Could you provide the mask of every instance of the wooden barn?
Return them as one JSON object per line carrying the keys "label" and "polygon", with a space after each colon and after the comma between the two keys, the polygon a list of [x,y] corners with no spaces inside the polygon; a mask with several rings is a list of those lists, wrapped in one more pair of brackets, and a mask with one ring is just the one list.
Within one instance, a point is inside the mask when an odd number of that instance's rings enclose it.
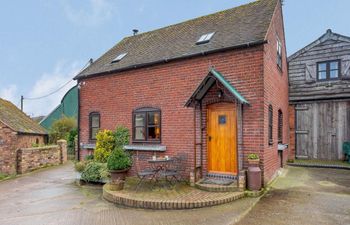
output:
{"label": "wooden barn", "polygon": [[308,159],[339,160],[343,158],[342,148],[343,142],[350,140],[350,38],[327,30],[327,32],[318,39],[292,55],[288,58],[289,70],[290,130],[291,158]]}

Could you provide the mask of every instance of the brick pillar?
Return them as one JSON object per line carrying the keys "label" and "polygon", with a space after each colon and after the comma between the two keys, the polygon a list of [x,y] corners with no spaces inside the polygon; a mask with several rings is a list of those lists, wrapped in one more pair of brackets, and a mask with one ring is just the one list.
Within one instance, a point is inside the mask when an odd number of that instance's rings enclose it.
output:
{"label": "brick pillar", "polygon": [[295,158],[295,105],[289,105],[289,127],[290,131],[289,133],[290,137],[289,144],[289,154],[288,159],[290,160],[294,160]]}
{"label": "brick pillar", "polygon": [[59,140],[58,139],[57,144],[59,147],[61,156],[60,159],[60,163],[62,164],[66,162],[67,162],[67,141],[62,139],[63,140]]}

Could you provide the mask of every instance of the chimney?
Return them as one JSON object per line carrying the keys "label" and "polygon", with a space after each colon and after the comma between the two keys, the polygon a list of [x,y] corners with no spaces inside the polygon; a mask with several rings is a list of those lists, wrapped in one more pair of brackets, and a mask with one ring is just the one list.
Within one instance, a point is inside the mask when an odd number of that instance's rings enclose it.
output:
{"label": "chimney", "polygon": [[133,34],[134,36],[138,34],[137,33],[140,31],[137,29],[133,29],[132,32],[133,30]]}

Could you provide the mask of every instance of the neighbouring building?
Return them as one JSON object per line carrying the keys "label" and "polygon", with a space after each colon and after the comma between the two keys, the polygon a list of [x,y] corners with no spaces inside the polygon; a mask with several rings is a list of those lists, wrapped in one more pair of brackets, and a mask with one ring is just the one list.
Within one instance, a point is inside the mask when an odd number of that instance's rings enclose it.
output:
{"label": "neighbouring building", "polygon": [[75,86],[68,90],[67,92],[62,99],[60,104],[50,113],[40,121],[40,125],[41,125],[48,130],[50,129],[54,121],[55,121],[62,118],[63,117],[72,117],[77,118],[78,110],[78,88],[79,87]]}
{"label": "neighbouring building", "polygon": [[179,156],[183,159],[183,177],[225,176],[235,178],[247,168],[247,154],[252,153],[258,154],[265,184],[276,176],[277,172],[287,159],[288,149],[281,151],[289,141],[288,116],[288,76],[282,8],[280,0],[261,0],[152,31],[133,35],[122,40],[74,78],[79,82],[79,126],[80,160],[93,151],[97,131],[101,129],[114,129],[118,125],[124,125],[131,130],[131,144],[125,147],[146,161],[153,155],[162,156]]}
{"label": "neighbouring building", "polygon": [[16,159],[17,155],[16,151],[20,148],[27,148],[38,145],[42,145],[46,143],[47,138],[47,134],[45,129],[10,102],[0,98],[0,173],[11,174],[16,173]]}
{"label": "neighbouring building", "polygon": [[290,158],[307,159],[338,160],[343,159],[342,146],[344,141],[350,141],[350,42],[350,38],[328,30],[325,34],[310,44],[295,53],[288,58],[289,69],[290,117],[290,154]]}

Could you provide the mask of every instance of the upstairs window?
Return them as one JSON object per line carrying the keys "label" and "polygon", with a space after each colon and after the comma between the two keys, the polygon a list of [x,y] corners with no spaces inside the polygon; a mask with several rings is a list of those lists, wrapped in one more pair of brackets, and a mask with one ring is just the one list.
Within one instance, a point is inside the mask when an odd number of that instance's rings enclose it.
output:
{"label": "upstairs window", "polygon": [[268,114],[268,141],[269,145],[272,145],[273,143],[273,109],[272,105],[269,105]]}
{"label": "upstairs window", "polygon": [[90,140],[96,140],[96,135],[98,132],[100,128],[100,114],[97,112],[92,112],[94,113],[90,113],[89,118],[89,132]]}
{"label": "upstairs window", "polygon": [[283,141],[283,115],[282,110],[278,110],[278,142],[280,145]]}
{"label": "upstairs window", "polygon": [[161,113],[159,109],[153,108],[140,108],[142,109],[138,109],[133,112],[133,142],[143,142],[160,143],[161,137]]}
{"label": "upstairs window", "polygon": [[277,66],[280,67],[278,68],[282,70],[282,44],[280,40],[279,39],[278,37],[277,40]]}
{"label": "upstairs window", "polygon": [[200,37],[196,43],[198,45],[206,43],[208,43],[211,39],[215,33],[216,32],[212,32],[212,33],[205,34]]}
{"label": "upstairs window", "polygon": [[335,60],[331,61],[321,62],[317,63],[317,79],[320,80],[329,80],[338,79],[340,76],[340,60]]}

